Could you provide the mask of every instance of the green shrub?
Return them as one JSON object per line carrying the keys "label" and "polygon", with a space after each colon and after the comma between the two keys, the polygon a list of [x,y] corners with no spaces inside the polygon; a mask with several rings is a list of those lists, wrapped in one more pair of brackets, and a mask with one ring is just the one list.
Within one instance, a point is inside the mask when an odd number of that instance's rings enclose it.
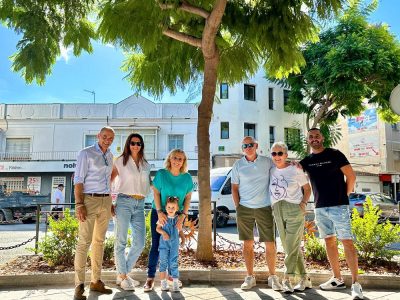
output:
{"label": "green shrub", "polygon": [[364,216],[361,217],[356,209],[353,209],[352,222],[352,229],[355,236],[355,246],[358,250],[360,259],[370,261],[373,259],[381,259],[389,261],[396,255],[400,254],[400,250],[390,250],[385,247],[392,243],[400,242],[400,225],[393,225],[387,220],[383,223],[379,222],[381,211],[378,207],[373,205],[371,199],[367,199],[364,205]]}
{"label": "green shrub", "polygon": [[320,240],[316,237],[315,237],[314,233],[310,233],[310,234],[306,233],[305,236],[305,245],[304,243],[305,251],[305,258],[309,260],[318,261],[326,261],[327,259],[327,254],[325,248],[320,242]]}
{"label": "green shrub", "polygon": [[111,236],[106,237],[104,244],[104,252],[103,261],[106,262],[110,262],[114,257],[114,250],[115,236],[113,235],[109,235]]}
{"label": "green shrub", "polygon": [[77,219],[70,214],[70,209],[66,208],[63,214],[63,218],[61,218],[57,221],[50,217],[49,220],[49,231],[45,237],[38,243],[39,252],[43,254],[43,258],[50,266],[59,265],[69,265],[73,264],[76,246],[78,238],[78,232],[79,224]]}
{"label": "green shrub", "polygon": [[145,246],[143,250],[142,255],[148,256],[151,246],[151,211],[150,211],[146,213],[145,224],[146,229]]}

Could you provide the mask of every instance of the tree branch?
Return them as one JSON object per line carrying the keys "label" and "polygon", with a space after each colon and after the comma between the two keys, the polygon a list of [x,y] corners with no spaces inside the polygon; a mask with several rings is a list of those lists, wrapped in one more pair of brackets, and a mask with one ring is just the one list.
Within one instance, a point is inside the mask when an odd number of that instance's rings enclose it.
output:
{"label": "tree branch", "polygon": [[202,49],[204,57],[207,58],[213,57],[216,53],[217,49],[216,50],[215,38],[222,20],[223,15],[225,11],[227,0],[216,0],[211,13],[209,17],[206,19],[206,23],[204,28],[202,42]]}
{"label": "tree branch", "polygon": [[195,47],[200,48],[202,47],[201,40],[192,36],[190,36],[186,34],[169,29],[165,29],[162,33],[166,36],[167,36],[174,39],[178,41],[180,41]]}
{"label": "tree branch", "polygon": [[207,11],[199,7],[194,6],[190,4],[185,1],[181,1],[183,2],[178,6],[173,5],[175,4],[163,4],[159,3],[159,5],[162,10],[173,9],[177,9],[191,13],[202,17],[206,19],[210,16],[210,13]]}

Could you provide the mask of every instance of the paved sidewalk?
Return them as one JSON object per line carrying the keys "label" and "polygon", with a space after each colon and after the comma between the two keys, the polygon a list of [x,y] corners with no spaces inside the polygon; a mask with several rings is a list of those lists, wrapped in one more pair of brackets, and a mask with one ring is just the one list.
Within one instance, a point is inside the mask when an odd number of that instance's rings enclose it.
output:
{"label": "paved sidewalk", "polygon": [[[273,291],[264,284],[260,284],[256,287],[249,291],[242,291],[238,286],[228,285],[209,286],[207,285],[194,285],[193,284],[182,288],[180,293],[162,292],[157,284],[154,291],[146,294],[141,287],[137,288],[135,292],[127,292],[120,289],[115,286],[111,286],[113,289],[113,295],[102,295],[96,292],[89,292],[87,287],[85,295],[88,295],[88,300],[124,299],[131,300],[148,299],[152,300],[165,299],[216,299],[220,300],[225,299],[233,300],[246,299],[252,300],[259,299],[266,299],[270,300],[277,299],[305,299],[320,300],[331,299],[336,300],[347,299],[351,299],[350,288],[339,291],[323,291],[319,289],[310,289],[305,292],[288,295]],[[0,299],[14,300],[21,299],[43,300],[47,299],[51,300],[56,299],[56,300],[73,299],[74,290],[71,286],[55,286],[31,288],[22,288],[8,289],[0,286]],[[400,290],[368,290],[364,292],[364,299],[396,300],[400,299]]]}

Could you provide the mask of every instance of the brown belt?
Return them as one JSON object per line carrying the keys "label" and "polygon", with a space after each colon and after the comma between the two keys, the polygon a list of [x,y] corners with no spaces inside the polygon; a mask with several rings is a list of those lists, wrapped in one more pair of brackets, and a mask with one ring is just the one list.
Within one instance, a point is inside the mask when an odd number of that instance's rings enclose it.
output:
{"label": "brown belt", "polygon": [[122,195],[132,198],[136,200],[141,200],[145,199],[145,197],[141,195],[137,195],[133,194],[133,195],[126,194],[122,194]]}
{"label": "brown belt", "polygon": [[107,194],[91,193],[85,193],[86,196],[97,197],[109,197],[110,195],[111,194]]}

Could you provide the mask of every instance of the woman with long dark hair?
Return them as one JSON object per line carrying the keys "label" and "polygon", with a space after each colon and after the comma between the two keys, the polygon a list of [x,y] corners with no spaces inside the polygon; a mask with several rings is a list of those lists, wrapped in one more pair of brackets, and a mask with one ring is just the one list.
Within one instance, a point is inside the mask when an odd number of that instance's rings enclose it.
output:
{"label": "woman with long dark hair", "polygon": [[[150,166],[144,156],[144,150],[145,146],[142,136],[136,133],[132,133],[128,137],[125,144],[123,152],[114,162],[113,177],[111,178],[116,178],[115,183],[115,190],[118,194],[116,202],[115,215],[116,213],[115,230],[116,239],[115,244],[115,254],[117,273],[117,277],[116,284],[121,286],[123,290],[134,290],[134,287],[139,285],[139,282],[131,278],[128,274],[134,266],[144,247],[145,243],[145,229],[144,200],[150,191]],[[128,254],[125,254],[127,242],[127,236],[129,225],[132,230],[132,244]]]}

